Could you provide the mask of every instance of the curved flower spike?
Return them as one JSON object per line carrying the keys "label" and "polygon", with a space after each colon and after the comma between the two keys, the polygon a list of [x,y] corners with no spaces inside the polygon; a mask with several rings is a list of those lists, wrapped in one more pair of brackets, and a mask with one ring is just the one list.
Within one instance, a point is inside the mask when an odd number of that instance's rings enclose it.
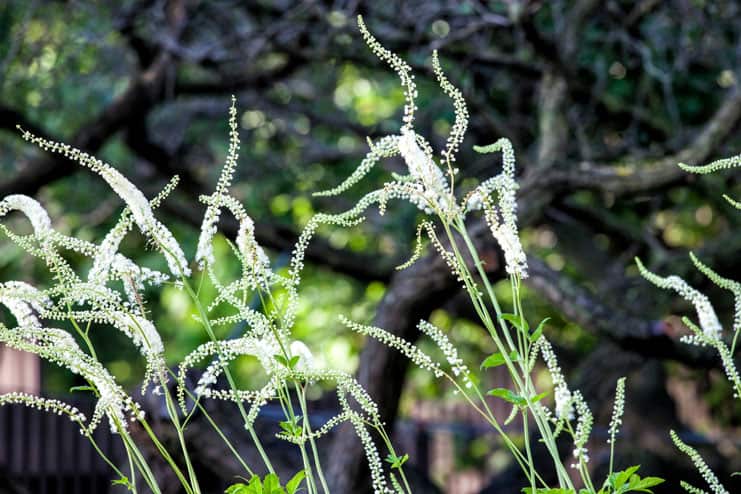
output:
{"label": "curved flower spike", "polygon": [[168,228],[154,217],[152,210],[148,201],[141,191],[117,170],[108,164],[74,147],[39,137],[19,127],[21,131],[23,139],[37,145],[44,150],[60,154],[99,174],[109,185],[115,193],[121,197],[130,209],[135,222],[143,234],[147,235],[162,251],[168,263],[169,268],[172,273],[179,276],[188,276],[190,272],[187,261],[180,246]]}
{"label": "curved flower spike", "polygon": [[722,331],[722,327],[714,309],[707,296],[692,287],[682,279],[675,275],[664,277],[659,276],[647,270],[639,258],[635,257],[635,261],[639,269],[641,275],[647,280],[660,288],[673,290],[686,300],[693,304],[698,316],[700,326],[704,334],[713,339],[718,339]]}
{"label": "curved flower spike", "polygon": [[689,253],[692,261],[699,270],[704,274],[715,284],[719,287],[730,291],[734,297],[734,315],[733,330],[734,332],[741,331],[741,283],[721,276],[699,260],[693,253]]}
{"label": "curved flower spike", "polygon": [[33,311],[42,312],[51,306],[52,303],[48,296],[27,283],[19,281],[8,281],[10,282],[0,283],[0,303],[6,306],[16,320],[18,326],[40,326],[39,321]]}
{"label": "curved flower spike", "polygon": [[364,22],[363,17],[359,15],[357,18],[358,27],[367,45],[379,59],[385,62],[396,72],[399,77],[404,90],[405,101],[403,122],[404,122],[402,129],[407,129],[411,130],[416,108],[415,100],[417,96],[417,91],[414,77],[411,73],[411,68],[407,63],[394,53],[382,46],[380,42],[371,34]]}
{"label": "curved flower spike", "polygon": [[432,56],[432,65],[439,84],[442,89],[453,101],[455,113],[455,121],[451,129],[446,143],[446,147],[441,154],[444,159],[450,162],[454,162],[456,154],[467,130],[469,116],[466,103],[461,91],[450,83],[444,73],[440,64],[437,50],[434,50]]}
{"label": "curved flower spike", "polygon": [[[230,138],[226,161],[222,170],[213,195],[215,198],[224,196],[228,196],[228,190],[231,184],[237,163],[240,145],[237,122],[236,98],[232,95],[229,116]],[[217,225],[220,215],[221,202],[216,201],[208,204],[201,226],[195,260],[201,269],[207,264],[213,264],[214,260],[212,244],[212,240],[217,230]]]}
{"label": "curved flower spike", "polygon": [[706,165],[692,166],[682,163],[677,164],[682,170],[693,173],[702,174],[706,174],[715,172],[721,170],[733,168],[741,166],[741,155],[720,159],[712,162]]}
{"label": "curved flower spike", "polygon": [[40,239],[51,230],[51,221],[49,215],[40,203],[34,199],[28,196],[19,194],[13,194],[5,197],[0,203],[0,217],[4,216],[9,212],[15,210],[22,212],[29,220],[34,230],[35,235]]}
{"label": "curved flower spike", "polygon": [[[100,246],[96,248],[94,254],[93,265],[88,273],[88,282],[105,284],[111,270],[119,275],[126,275],[130,277],[136,288],[140,288],[144,281],[148,279],[155,283],[164,281],[166,277],[160,273],[140,267],[125,257],[118,253],[121,241],[130,230],[133,224],[133,219],[130,211],[127,207],[122,213],[117,223],[106,235]],[[179,182],[179,176],[174,176],[157,196],[150,201],[150,207],[155,208],[172,192]],[[130,289],[129,284],[125,284],[126,289]]]}
{"label": "curved flower spike", "polygon": [[351,175],[343,181],[340,185],[324,191],[315,192],[313,195],[318,197],[335,196],[340,194],[346,191],[359,182],[373,167],[380,159],[393,157],[399,153],[398,142],[400,136],[392,135],[383,137],[375,144],[369,140],[370,150],[357,168],[353,171]]}

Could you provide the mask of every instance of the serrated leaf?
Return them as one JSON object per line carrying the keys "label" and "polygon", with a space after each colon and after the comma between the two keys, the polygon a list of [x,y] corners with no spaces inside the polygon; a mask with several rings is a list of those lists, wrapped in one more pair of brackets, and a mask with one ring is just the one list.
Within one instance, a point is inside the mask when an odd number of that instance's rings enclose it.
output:
{"label": "serrated leaf", "polygon": [[632,466],[620,472],[616,472],[612,474],[609,479],[611,487],[617,491],[621,489],[624,486],[640,467],[641,466]]}

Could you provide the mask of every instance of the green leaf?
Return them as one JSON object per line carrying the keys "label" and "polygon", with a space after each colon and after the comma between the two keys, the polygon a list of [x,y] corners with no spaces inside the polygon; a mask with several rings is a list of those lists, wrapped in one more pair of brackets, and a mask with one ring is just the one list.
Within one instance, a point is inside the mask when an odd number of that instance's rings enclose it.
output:
{"label": "green leaf", "polygon": [[535,330],[529,337],[529,339],[531,343],[535,343],[540,337],[542,335],[545,324],[551,319],[547,317],[541,321]]}
{"label": "green leaf", "polygon": [[126,487],[126,489],[133,492],[133,487],[131,483],[127,477],[125,476],[121,476],[120,478],[112,480],[111,483],[113,485],[120,485]]}
{"label": "green leaf", "polygon": [[496,389],[489,390],[486,394],[493,396],[503,399],[508,402],[518,406],[526,406],[527,402],[525,398],[516,394],[510,390],[505,388],[494,388]]}
{"label": "green leaf", "polygon": [[525,333],[529,333],[529,326],[526,320],[519,315],[517,315],[510,313],[504,313],[499,317],[511,323],[510,324],[519,330]]}
{"label": "green leaf", "polygon": [[656,477],[647,477],[642,480],[638,474],[631,475],[629,483],[622,488],[619,492],[636,492],[653,493],[649,488],[664,482],[663,479]]}
{"label": "green leaf", "polygon": [[534,404],[535,403],[539,402],[541,400],[549,394],[548,392],[543,392],[531,398],[530,402]]}
{"label": "green leaf", "polygon": [[285,367],[289,367],[289,362],[284,356],[277,354],[272,357],[279,363]]}
{"label": "green leaf", "polygon": [[264,494],[284,494],[285,492],[282,488],[280,484],[280,480],[276,473],[271,473],[266,475],[263,481],[263,490]]}
{"label": "green leaf", "polygon": [[617,490],[621,489],[624,484],[628,481],[630,477],[639,467],[637,466],[633,466],[623,471],[615,472],[610,475],[609,479],[609,483],[613,489]]}
{"label": "green leaf", "polygon": [[288,363],[288,367],[291,369],[295,369],[296,364],[299,362],[300,358],[301,357],[297,355],[292,357]]}
{"label": "green leaf", "polygon": [[302,470],[297,473],[290,479],[286,485],[287,494],[295,494],[299,489],[301,483],[305,477],[305,472],[306,471]]}
{"label": "green leaf", "polygon": [[399,457],[392,454],[388,454],[385,461],[391,464],[393,468],[400,469],[405,462],[409,459],[409,454],[404,454],[403,456]]}
{"label": "green leaf", "polygon": [[[505,364],[505,358],[501,352],[497,352],[488,356],[481,364],[480,368],[485,369],[496,367],[500,366]],[[511,361],[516,362],[519,358],[519,357],[516,351],[512,351],[509,355]]]}
{"label": "green leaf", "polygon": [[255,491],[248,486],[242,483],[238,484],[234,484],[230,486],[225,490],[225,494],[253,494]]}

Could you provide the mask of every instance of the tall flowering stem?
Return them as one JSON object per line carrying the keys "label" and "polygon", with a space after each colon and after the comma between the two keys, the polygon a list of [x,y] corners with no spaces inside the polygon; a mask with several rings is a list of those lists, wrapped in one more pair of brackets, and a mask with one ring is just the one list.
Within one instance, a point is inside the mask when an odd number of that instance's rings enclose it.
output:
{"label": "tall flowering stem", "polygon": [[[426,237],[464,289],[482,323],[492,338],[496,351],[481,364],[483,368],[505,366],[511,380],[511,389],[499,388],[485,392],[476,384],[481,381],[460,358],[445,334],[424,320],[418,326],[438,347],[444,359],[438,360],[380,328],[363,325],[343,319],[349,329],[374,338],[404,354],[417,366],[451,382],[469,404],[493,426],[528,478],[531,492],[549,488],[534,461],[530,446],[531,438],[543,442],[549,454],[561,489],[574,492],[577,485],[564,462],[555,438],[562,432],[570,434],[574,442],[573,466],[587,492],[596,492],[587,464],[590,459],[586,448],[593,422],[591,411],[579,392],[570,392],[552,348],[542,333],[542,324],[534,331],[530,330],[520,299],[520,282],[528,276],[527,259],[520,241],[517,223],[515,156],[511,143],[505,137],[488,146],[474,147],[480,153],[501,153],[503,165],[500,172],[468,192],[459,201],[455,186],[458,169],[453,166],[467,129],[468,111],[461,91],[445,76],[437,51],[432,56],[433,70],[443,92],[451,98],[455,112],[455,120],[443,150],[436,156],[431,146],[414,128],[416,90],[408,64],[380,44],[360,17],[357,22],[370,49],[393,69],[400,78],[405,96],[402,124],[398,134],[380,138],[357,169],[342,184],[316,195],[330,196],[342,193],[359,182],[380,158],[399,154],[407,167],[407,175],[395,175],[380,188],[363,196],[353,208],[343,213],[322,216],[322,223],[351,224],[353,219],[361,219],[367,208],[377,204],[383,215],[391,198],[409,202],[428,218],[420,223],[413,255],[400,269],[406,268],[419,259],[423,251],[422,240]],[[513,295],[512,312],[504,313],[487,270],[467,229],[467,218],[480,211],[493,237],[501,247]],[[524,449],[516,444],[491,410],[485,393],[505,400],[513,406],[512,416],[519,412],[523,417]],[[552,376],[556,408],[552,411],[542,403],[548,392],[537,389],[532,374],[540,354]]]}

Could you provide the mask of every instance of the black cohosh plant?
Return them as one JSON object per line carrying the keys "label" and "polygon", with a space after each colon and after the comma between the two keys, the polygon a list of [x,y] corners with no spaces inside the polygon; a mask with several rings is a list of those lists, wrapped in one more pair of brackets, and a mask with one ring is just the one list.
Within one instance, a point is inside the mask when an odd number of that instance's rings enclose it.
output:
{"label": "black cohosh plant", "polygon": [[[739,335],[741,331],[741,283],[722,276],[701,261],[694,253],[690,253],[690,257],[697,269],[701,272],[713,283],[719,287],[730,292],[734,299],[734,316],[729,330],[725,331],[708,297],[676,275],[662,277],[647,270],[639,258],[635,259],[641,273],[647,280],[660,288],[674,291],[688,302],[692,304],[697,314],[697,324],[685,316],[682,320],[692,333],[681,338],[685,343],[714,349],[717,353],[726,376],[733,390],[733,399],[741,400],[741,379],[734,361]],[[689,457],[702,476],[713,494],[725,494],[729,492],[709,467],[697,450],[683,442],[675,431],[670,431],[670,437],[678,449]],[[741,167],[741,155],[719,160],[703,166],[691,166],[679,164],[682,169],[691,173],[706,174],[728,169]],[[702,494],[708,492],[681,480],[681,486],[691,494]],[[741,210],[741,203],[724,194],[725,200],[735,208]]]}
{"label": "black cohosh plant", "polygon": [[[0,325],[0,342],[17,349],[31,352],[82,377],[98,401],[90,419],[66,403],[21,393],[0,395],[0,404],[22,404],[69,416],[118,476],[118,482],[133,492],[146,488],[157,494],[162,489],[127,425],[136,421],[174,472],[187,494],[202,493],[183,432],[193,414],[202,413],[242,466],[248,482],[231,485],[227,493],[329,493],[316,440],[343,422],[351,423],[364,447],[375,493],[411,493],[403,467],[409,456],[395,452],[373,400],[351,375],[319,366],[308,347],[293,336],[305,250],[320,226],[350,227],[363,221],[365,210],[376,205],[383,214],[392,198],[410,202],[425,216],[417,228],[417,241],[412,258],[398,269],[409,267],[423,254],[425,238],[444,260],[467,294],[497,350],[475,366],[463,361],[445,333],[426,320],[418,328],[438,346],[440,359],[385,330],[341,318],[349,329],[377,339],[407,356],[414,364],[453,384],[462,398],[493,427],[528,480],[524,492],[559,494],[648,492],[662,479],[637,476],[637,467],[614,471],[613,451],[625,403],[625,379],[617,380],[613,416],[609,427],[610,465],[606,479],[592,479],[587,448],[594,416],[580,392],[569,388],[554,352],[543,331],[546,320],[532,325],[522,308],[519,285],[528,272],[527,259],[519,239],[516,211],[515,155],[507,138],[474,150],[502,155],[501,171],[472,190],[459,193],[456,156],[467,129],[468,113],[462,94],[445,76],[435,52],[431,63],[441,89],[452,99],[456,116],[444,149],[437,156],[428,142],[414,130],[416,87],[409,65],[375,40],[359,17],[359,28],[370,49],[399,75],[405,96],[404,115],[400,132],[369,143],[370,150],[355,171],[342,184],[316,195],[337,196],[357,184],[379,160],[400,155],[408,173],[395,175],[380,188],[368,193],[346,212],[317,214],[309,221],[294,247],[287,274],[272,269],[270,257],[256,241],[253,221],[230,190],[239,150],[236,103],[233,98],[230,113],[230,142],[226,161],[213,194],[199,198],[206,206],[195,257],[190,263],[172,232],[153,213],[178,183],[176,177],[151,201],[113,167],[73,147],[38,137],[21,128],[23,138],[50,152],[60,154],[99,174],[126,205],[117,223],[99,244],[71,237],[54,230],[44,206],[28,196],[12,195],[0,200],[0,217],[15,210],[27,216],[34,233],[21,236],[0,223],[5,235],[32,256],[42,259],[51,275],[44,289],[13,280],[0,285],[0,300],[16,318],[16,327]],[[147,362],[142,392],[160,395],[179,441],[178,462],[160,441],[139,404],[116,381],[115,377],[99,362],[90,334],[102,325],[115,327],[129,338]],[[149,318],[143,288],[164,283],[174,284],[188,295],[196,309],[195,317],[209,339],[186,356],[175,370],[168,367],[164,358],[165,346],[155,325]],[[278,401],[285,415],[278,436],[298,448],[304,468],[283,485],[253,425],[262,408],[268,401]],[[514,302],[507,312],[502,308],[466,226],[466,218],[481,214],[503,252]],[[208,399],[228,400],[238,409],[246,435],[261,455],[261,465],[247,464],[201,403]],[[239,223],[238,233],[229,245],[242,273],[236,280],[219,278],[212,243],[223,211],[228,211]],[[308,419],[307,388],[317,382],[329,383],[337,390],[339,412],[316,430]],[[132,230],[138,230],[166,260],[166,273],[142,267],[119,252],[120,241]],[[265,385],[258,389],[239,389],[228,365],[242,355],[255,356],[264,372]],[[103,420],[118,435],[127,453],[128,469],[116,465],[97,447],[92,432]],[[506,368],[510,381],[508,388],[481,389],[479,373],[495,367]],[[62,254],[70,250],[93,260],[87,273],[76,272]],[[510,417],[502,421],[493,414],[486,396],[503,400],[512,406]],[[550,371],[552,387],[538,389],[533,370],[541,362]],[[244,325],[246,329],[237,339],[217,339],[215,327]],[[530,445],[539,440],[550,455],[548,464],[536,464]],[[205,362],[206,366],[193,390],[185,384],[189,371]],[[522,419],[522,442],[505,426],[519,415]],[[218,291],[214,300],[203,300],[202,283],[211,283]],[[561,451],[556,439],[564,434],[573,443],[569,451]],[[54,327],[54,321],[70,321],[75,335]],[[211,317],[215,308],[229,308],[229,316]],[[545,470],[555,473],[556,485],[545,482]],[[263,303],[259,311],[249,305],[254,296]]]}

